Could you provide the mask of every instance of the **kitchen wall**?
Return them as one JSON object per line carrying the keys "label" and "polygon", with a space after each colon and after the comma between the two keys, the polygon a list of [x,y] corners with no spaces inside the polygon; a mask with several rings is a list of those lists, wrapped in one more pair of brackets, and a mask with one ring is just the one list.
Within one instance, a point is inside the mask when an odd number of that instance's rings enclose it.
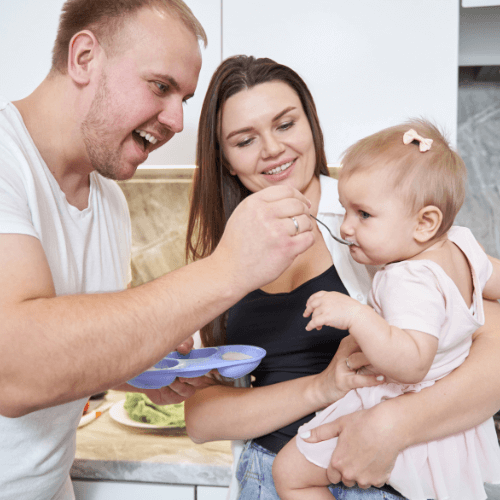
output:
{"label": "kitchen wall", "polygon": [[[457,223],[469,227],[491,256],[500,257],[500,183],[499,179],[500,165],[500,81],[481,81],[478,77],[479,68],[467,67],[460,70],[458,94],[458,124],[457,147],[466,164],[468,172],[468,190],[465,202],[457,218]],[[498,75],[498,66],[495,71]]]}

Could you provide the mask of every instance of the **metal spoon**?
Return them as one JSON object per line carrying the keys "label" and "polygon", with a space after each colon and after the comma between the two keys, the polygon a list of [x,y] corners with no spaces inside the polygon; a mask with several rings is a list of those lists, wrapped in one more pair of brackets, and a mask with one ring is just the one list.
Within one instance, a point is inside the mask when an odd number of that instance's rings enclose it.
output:
{"label": "metal spoon", "polygon": [[338,242],[342,244],[344,244],[350,246],[354,244],[354,242],[351,242],[338,237],[333,234],[326,224],[325,224],[315,217],[313,215],[309,214],[311,218],[312,218],[322,225],[326,228],[333,239]]}

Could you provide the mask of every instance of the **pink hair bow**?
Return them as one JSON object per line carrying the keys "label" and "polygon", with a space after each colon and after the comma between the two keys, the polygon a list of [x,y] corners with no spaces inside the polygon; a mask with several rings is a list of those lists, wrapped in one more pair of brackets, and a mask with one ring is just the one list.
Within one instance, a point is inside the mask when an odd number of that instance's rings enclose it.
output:
{"label": "pink hair bow", "polygon": [[424,152],[429,151],[433,142],[433,139],[424,138],[417,133],[414,129],[409,129],[403,136],[403,142],[406,146],[415,140],[419,142],[419,148],[420,152]]}

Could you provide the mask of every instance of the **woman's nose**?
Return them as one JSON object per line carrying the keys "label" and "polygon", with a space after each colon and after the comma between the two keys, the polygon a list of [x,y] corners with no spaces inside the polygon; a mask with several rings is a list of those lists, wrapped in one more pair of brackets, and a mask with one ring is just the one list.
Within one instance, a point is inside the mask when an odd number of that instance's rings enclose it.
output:
{"label": "woman's nose", "polygon": [[276,156],[281,153],[285,150],[285,145],[281,142],[271,133],[263,137],[263,141],[262,156],[265,158],[272,157]]}

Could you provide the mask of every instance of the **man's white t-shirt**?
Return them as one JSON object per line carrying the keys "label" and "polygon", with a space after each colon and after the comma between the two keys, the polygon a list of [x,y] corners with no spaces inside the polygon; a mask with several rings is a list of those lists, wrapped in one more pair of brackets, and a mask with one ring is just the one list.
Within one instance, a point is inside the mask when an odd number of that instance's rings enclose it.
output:
{"label": "man's white t-shirt", "polygon": [[[128,207],[123,193],[114,181],[105,178],[94,172],[90,176],[90,191],[88,208],[80,210],[68,203],[57,182],[41,157],[24,124],[20,114],[13,104],[0,98],[0,233],[12,233],[30,235],[40,240],[49,263],[57,295],[118,291],[125,289],[130,279],[131,231]],[[0,499],[47,500],[68,500],[74,498],[69,475],[75,452],[76,429],[87,399],[77,401],[38,411],[19,418],[0,417]]]}

